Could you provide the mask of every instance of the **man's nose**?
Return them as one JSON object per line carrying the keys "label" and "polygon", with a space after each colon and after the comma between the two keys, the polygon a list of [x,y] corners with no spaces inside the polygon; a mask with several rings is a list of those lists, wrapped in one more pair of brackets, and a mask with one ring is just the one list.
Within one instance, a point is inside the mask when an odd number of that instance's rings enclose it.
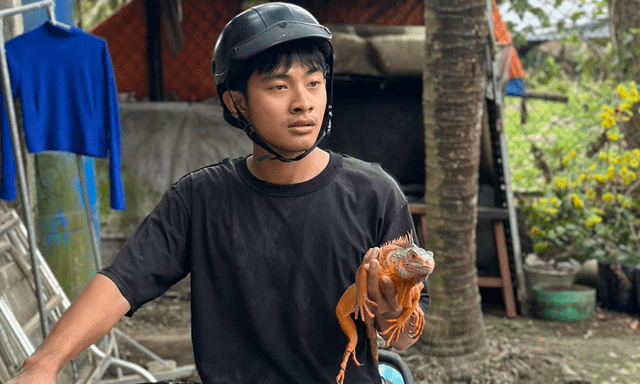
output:
{"label": "man's nose", "polygon": [[291,104],[291,108],[293,113],[305,113],[309,112],[314,109],[313,101],[313,97],[307,89],[303,87],[297,87],[293,95],[293,99]]}

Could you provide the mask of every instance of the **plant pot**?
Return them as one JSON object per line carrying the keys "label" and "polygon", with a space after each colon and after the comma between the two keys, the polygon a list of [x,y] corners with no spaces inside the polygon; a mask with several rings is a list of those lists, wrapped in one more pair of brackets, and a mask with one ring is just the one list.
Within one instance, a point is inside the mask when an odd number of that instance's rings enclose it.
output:
{"label": "plant pot", "polygon": [[569,287],[563,286],[552,286],[554,285],[542,286],[538,285],[533,288],[533,308],[535,317],[546,320],[557,321],[574,321],[585,320],[592,316],[596,301],[596,289],[583,285],[576,284]]}
{"label": "plant pot", "polygon": [[569,288],[574,284],[574,280],[578,270],[565,269],[559,270],[531,266],[525,264],[524,263],[523,268],[525,279],[525,286],[527,294],[527,297],[532,298],[533,292],[533,288],[537,286],[561,286]]}
{"label": "plant pot", "polygon": [[613,263],[607,259],[598,263],[599,278],[598,281],[597,298],[603,308],[628,313],[636,313],[639,307],[637,290],[635,286],[636,275],[634,266],[617,263]]}
{"label": "plant pot", "polygon": [[583,263],[581,268],[577,274],[574,281],[575,284],[587,285],[593,288],[597,288],[598,284],[598,259],[588,259]]}

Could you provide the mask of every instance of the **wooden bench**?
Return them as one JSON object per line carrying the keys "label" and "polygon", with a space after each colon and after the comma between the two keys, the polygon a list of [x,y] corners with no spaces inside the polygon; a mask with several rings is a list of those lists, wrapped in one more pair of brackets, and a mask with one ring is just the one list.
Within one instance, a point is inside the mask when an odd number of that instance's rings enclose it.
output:
{"label": "wooden bench", "polygon": [[[487,207],[478,206],[478,219],[488,219],[492,221],[493,225],[494,237],[499,268],[499,276],[494,276],[483,274],[478,274],[478,287],[501,288],[503,296],[507,317],[514,318],[517,314],[507,248],[504,222],[509,219],[507,208]],[[422,203],[411,203],[409,206],[411,213],[417,221],[416,230],[420,244],[425,244],[426,224],[426,206]]]}

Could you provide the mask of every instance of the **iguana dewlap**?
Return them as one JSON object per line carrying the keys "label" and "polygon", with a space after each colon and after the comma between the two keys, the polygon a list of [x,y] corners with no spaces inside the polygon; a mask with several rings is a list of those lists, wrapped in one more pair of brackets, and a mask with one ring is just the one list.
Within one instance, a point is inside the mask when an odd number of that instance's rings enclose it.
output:
{"label": "iguana dewlap", "polygon": [[[379,256],[380,270],[379,278],[381,283],[383,276],[389,276],[395,284],[397,291],[398,303],[404,308],[397,319],[390,321],[391,325],[383,334],[390,334],[387,342],[387,346],[393,341],[397,340],[411,316],[415,314],[415,324],[416,330],[415,337],[419,337],[422,332],[424,324],[424,314],[419,304],[421,290],[419,283],[425,281],[434,268],[434,261],[432,252],[423,249],[414,244],[412,234],[410,233],[381,245]],[[347,363],[350,355],[357,366],[363,365],[356,360],[355,350],[358,340],[355,322],[350,315],[354,312],[356,320],[360,316],[365,322],[370,346],[374,359],[378,360],[376,340],[377,334],[373,321],[373,314],[366,305],[376,305],[368,297],[367,281],[368,273],[361,265],[356,274],[356,282],[347,289],[340,299],[336,307],[336,312],[341,328],[349,340],[346,346],[339,372],[336,378],[337,383],[343,384]],[[369,315],[365,317],[364,311]]]}

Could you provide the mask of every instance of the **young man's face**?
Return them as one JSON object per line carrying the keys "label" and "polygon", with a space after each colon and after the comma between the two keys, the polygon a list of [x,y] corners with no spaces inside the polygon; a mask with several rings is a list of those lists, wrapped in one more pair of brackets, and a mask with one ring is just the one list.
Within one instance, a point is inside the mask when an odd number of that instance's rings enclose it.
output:
{"label": "young man's face", "polygon": [[[246,109],[245,115],[252,124],[259,135],[274,149],[284,157],[294,157],[313,146],[318,136],[323,120],[327,99],[324,75],[322,71],[308,68],[294,62],[289,70],[277,69],[271,73],[255,73],[249,78],[247,90]],[[263,150],[258,146],[256,150]]]}

